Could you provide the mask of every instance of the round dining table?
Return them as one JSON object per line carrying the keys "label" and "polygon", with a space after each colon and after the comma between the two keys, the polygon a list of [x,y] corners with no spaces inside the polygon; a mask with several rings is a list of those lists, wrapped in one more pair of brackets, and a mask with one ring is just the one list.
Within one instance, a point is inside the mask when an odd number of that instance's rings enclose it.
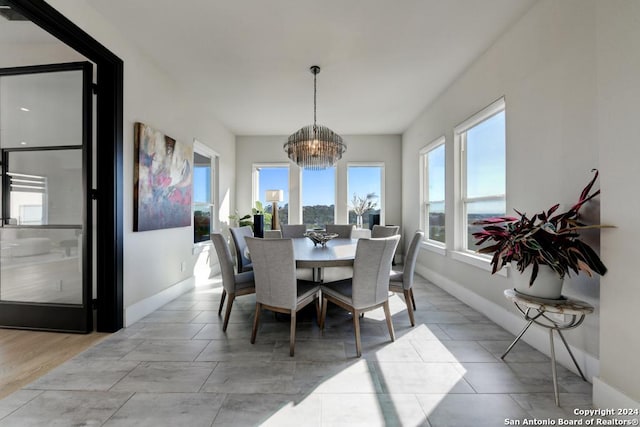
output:
{"label": "round dining table", "polygon": [[311,240],[306,238],[292,238],[294,249],[294,255],[296,262],[296,267],[301,268],[313,268],[313,280],[318,282],[322,281],[323,275],[323,268],[328,267],[338,267],[353,266],[358,239],[337,238],[328,241],[325,246],[319,244],[315,246]]}

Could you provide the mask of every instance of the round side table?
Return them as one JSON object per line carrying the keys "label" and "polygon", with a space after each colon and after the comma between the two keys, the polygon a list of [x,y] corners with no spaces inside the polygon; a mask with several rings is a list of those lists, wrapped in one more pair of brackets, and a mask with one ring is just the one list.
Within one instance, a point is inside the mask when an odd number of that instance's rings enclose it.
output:
{"label": "round side table", "polygon": [[[561,339],[583,380],[587,381],[567,343],[561,331],[575,328],[583,322],[586,315],[594,312],[594,307],[587,303],[576,299],[563,297],[557,300],[542,299],[526,295],[518,292],[513,289],[506,289],[504,293],[505,297],[514,303],[519,312],[523,315],[527,323],[522,330],[500,358],[503,360],[532,324],[537,324],[549,330],[552,375],[556,405],[559,406],[559,398],[553,332],[556,331]],[[556,314],[563,315],[562,321],[549,315]]]}

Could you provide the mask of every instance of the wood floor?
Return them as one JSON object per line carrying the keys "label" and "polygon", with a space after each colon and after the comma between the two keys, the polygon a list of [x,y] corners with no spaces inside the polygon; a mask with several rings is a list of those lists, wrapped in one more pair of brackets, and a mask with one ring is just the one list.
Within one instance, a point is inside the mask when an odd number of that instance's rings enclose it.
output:
{"label": "wood floor", "polygon": [[109,333],[74,334],[6,329],[0,329],[0,399],[21,388],[109,335]]}

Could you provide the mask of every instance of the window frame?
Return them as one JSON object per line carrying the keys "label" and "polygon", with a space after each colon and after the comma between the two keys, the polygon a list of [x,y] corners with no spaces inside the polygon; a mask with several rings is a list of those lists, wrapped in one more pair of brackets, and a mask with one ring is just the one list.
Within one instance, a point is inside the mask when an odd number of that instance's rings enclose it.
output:
{"label": "window frame", "polygon": [[[456,191],[455,198],[455,220],[454,229],[455,250],[452,254],[453,258],[476,266],[486,270],[491,270],[489,255],[479,254],[467,247],[468,231],[467,206],[471,203],[481,201],[506,201],[506,182],[504,194],[474,197],[468,197],[466,184],[467,180],[467,143],[466,139],[468,131],[502,112],[505,112],[505,152],[506,150],[506,105],[505,98],[501,97],[456,126],[453,131],[456,159],[454,163],[456,170],[455,176],[458,181],[455,186]],[[506,270],[504,269],[495,274],[506,275]],[[506,155],[505,157],[505,182],[506,180]]]}
{"label": "window frame", "polygon": [[386,183],[385,174],[385,162],[372,161],[370,162],[347,162],[346,167],[346,176],[345,191],[347,196],[346,201],[346,217],[348,223],[349,213],[351,210],[349,206],[352,195],[349,191],[349,167],[380,167],[380,193],[378,197],[378,204],[380,211],[380,225],[386,225],[385,210],[385,181]]}
{"label": "window frame", "polygon": [[[252,164],[252,191],[251,189],[252,198],[251,207],[255,207],[255,202],[260,200],[259,190],[258,192],[259,184],[259,173],[260,169],[269,168],[287,168],[288,189],[284,189],[289,195],[288,206],[289,204],[287,219],[287,223],[289,223],[291,216],[291,164],[287,162],[260,162]],[[262,206],[266,209],[266,204]]]}
{"label": "window frame", "polygon": [[[196,153],[204,157],[209,158],[211,162],[210,166],[212,171],[210,179],[211,203],[209,204],[210,214],[210,232],[220,230],[219,221],[219,216],[217,213],[216,208],[219,195],[219,190],[218,186],[219,180],[219,159],[220,155],[214,150],[205,144],[195,139],[194,140],[193,146],[194,158]],[[196,203],[195,196],[195,191],[193,191],[192,202],[192,228],[195,228],[195,207]],[[193,242],[194,247],[212,244],[210,237],[209,239],[197,242]],[[192,181],[192,187],[194,184]]]}
{"label": "window frame", "polygon": [[[420,150],[419,153],[420,196],[420,228],[424,230],[425,236],[422,242],[422,247],[433,251],[442,255],[446,255],[446,243],[448,232],[445,232],[445,242],[441,242],[429,238],[429,218],[428,214],[429,210],[428,206],[432,203],[441,203],[445,204],[445,217],[446,215],[446,202],[447,198],[446,185],[446,137],[442,135],[429,143]],[[444,199],[440,201],[429,201],[429,185],[428,158],[429,154],[442,146],[445,150],[445,160],[444,164],[445,172],[445,184]],[[445,231],[447,227],[447,222],[445,222]]]}

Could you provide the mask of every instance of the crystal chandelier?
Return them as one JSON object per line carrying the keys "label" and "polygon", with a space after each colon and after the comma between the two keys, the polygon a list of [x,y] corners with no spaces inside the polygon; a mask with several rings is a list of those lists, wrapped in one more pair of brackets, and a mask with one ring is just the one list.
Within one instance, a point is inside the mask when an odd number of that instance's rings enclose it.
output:
{"label": "crystal chandelier", "polygon": [[289,158],[301,167],[306,169],[319,170],[334,166],[346,150],[346,146],[341,137],[330,129],[324,126],[316,124],[316,77],[320,70],[319,66],[315,65],[309,68],[314,77],[314,118],[313,125],[306,126],[300,129],[289,137],[283,147]]}

